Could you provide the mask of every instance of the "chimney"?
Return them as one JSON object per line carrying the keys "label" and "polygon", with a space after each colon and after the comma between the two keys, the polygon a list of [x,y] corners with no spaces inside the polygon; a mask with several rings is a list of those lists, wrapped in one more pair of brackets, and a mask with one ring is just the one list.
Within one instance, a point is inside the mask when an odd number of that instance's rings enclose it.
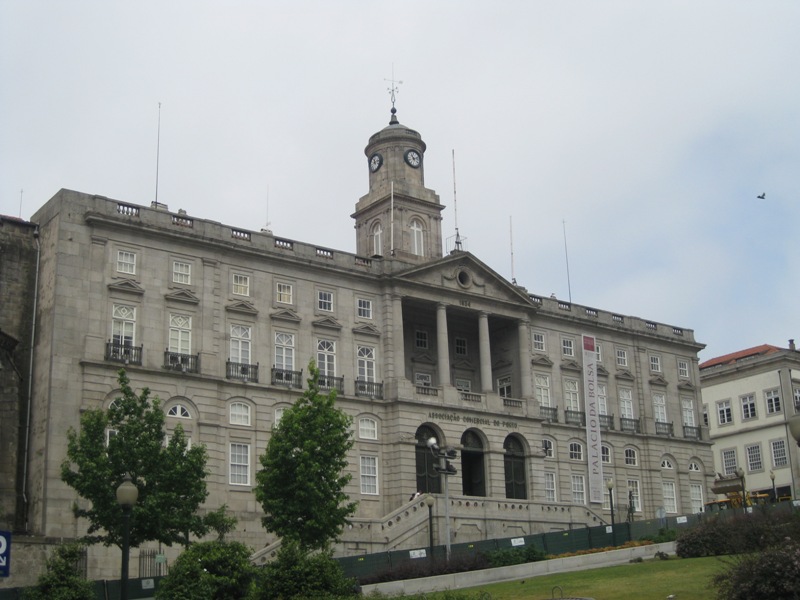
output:
{"label": "chimney", "polygon": [[789,344],[789,350],[794,351],[796,350],[795,342],[794,339],[790,339],[788,340]]}

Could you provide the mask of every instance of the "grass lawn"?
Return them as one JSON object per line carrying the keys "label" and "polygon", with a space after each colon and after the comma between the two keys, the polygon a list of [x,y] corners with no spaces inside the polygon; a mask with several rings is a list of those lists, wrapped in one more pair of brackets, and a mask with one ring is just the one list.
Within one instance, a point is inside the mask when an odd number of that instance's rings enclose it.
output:
{"label": "grass lawn", "polygon": [[668,560],[654,560],[596,569],[541,576],[513,582],[495,584],[473,589],[468,592],[483,591],[488,592],[493,600],[509,600],[513,599],[544,600],[562,597],[558,589],[553,593],[554,585],[563,588],[563,597],[589,597],[598,600],[664,600],[673,593],[677,600],[709,600],[715,598],[715,589],[710,587],[710,577],[724,568],[723,559],[716,557],[685,559],[672,557]]}

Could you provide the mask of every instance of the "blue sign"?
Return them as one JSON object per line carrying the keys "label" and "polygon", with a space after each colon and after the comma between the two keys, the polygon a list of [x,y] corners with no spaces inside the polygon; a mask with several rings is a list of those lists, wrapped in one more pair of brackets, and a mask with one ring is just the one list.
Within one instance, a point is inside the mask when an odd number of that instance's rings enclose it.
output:
{"label": "blue sign", "polygon": [[8,577],[10,573],[10,557],[11,533],[6,531],[0,531],[0,577]]}

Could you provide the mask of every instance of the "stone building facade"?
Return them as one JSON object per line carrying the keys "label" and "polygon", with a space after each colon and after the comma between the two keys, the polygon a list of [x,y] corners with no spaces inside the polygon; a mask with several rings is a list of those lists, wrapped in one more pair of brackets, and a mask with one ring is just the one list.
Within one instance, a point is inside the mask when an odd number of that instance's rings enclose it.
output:
{"label": "stone building facade", "polygon": [[[193,443],[206,444],[209,456],[209,511],[225,503],[240,520],[235,537],[259,550],[274,542],[262,528],[253,490],[259,455],[264,451],[273,425],[303,390],[309,358],[318,362],[323,387],[338,389],[338,405],[353,417],[350,496],[360,504],[337,550],[342,555],[427,546],[428,511],[420,499],[409,500],[416,491],[433,494],[434,543],[444,543],[445,486],[425,442],[431,437],[459,452],[448,485],[451,540],[461,542],[563,529],[611,521],[607,492],[601,502],[589,502],[586,418],[581,337],[596,337],[597,385],[604,477],[614,479],[615,507],[637,519],[700,510],[713,478],[710,442],[701,422],[697,342],[691,330],[535,295],[507,280],[467,251],[442,252],[441,205],[438,195],[424,185],[425,145],[419,133],[399,123],[393,111],[389,125],[371,137],[365,150],[369,190],[355,205],[356,254],[206,220],[158,205],[150,207],[62,189],[33,216],[41,231],[40,284],[28,509],[31,530],[48,535],[79,537],[87,527],[68,510],[77,497],[58,477],[69,427],[78,427],[81,410],[107,406],[116,396],[116,371],[123,365],[137,389],[146,386],[162,399],[169,429],[181,423]],[[89,565],[99,574],[102,561],[99,554]]]}

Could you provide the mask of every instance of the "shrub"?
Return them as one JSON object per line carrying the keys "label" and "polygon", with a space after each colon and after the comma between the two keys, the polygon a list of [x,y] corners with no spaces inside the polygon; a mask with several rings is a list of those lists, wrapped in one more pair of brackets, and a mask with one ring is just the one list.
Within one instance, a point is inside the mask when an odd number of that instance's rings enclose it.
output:
{"label": "shrub", "polygon": [[644,536],[639,539],[650,541],[657,544],[671,542],[676,540],[678,533],[676,529],[660,528],[657,535],[650,535]]}
{"label": "shrub", "polygon": [[713,583],[717,589],[717,597],[721,600],[750,600],[754,598],[765,598],[782,599],[797,598],[800,587],[800,545],[786,537],[780,544],[762,551],[737,556],[727,561],[727,568],[713,577]]}
{"label": "shrub", "polygon": [[691,529],[683,531],[678,537],[676,547],[676,554],[682,558],[691,558],[721,555],[730,553],[730,547],[728,535],[729,524],[721,519],[708,519]]}
{"label": "shrub", "polygon": [[392,581],[425,577],[450,573],[455,573],[471,571],[488,568],[491,566],[486,555],[480,552],[465,554],[454,554],[450,561],[438,560],[433,561],[417,559],[403,562],[398,565],[371,575],[358,578],[359,582],[363,585]]}
{"label": "shrub", "polygon": [[85,579],[77,572],[76,565],[84,551],[84,546],[72,543],[59,546],[48,559],[46,565],[46,572],[39,577],[37,585],[25,591],[23,598],[27,600],[94,600],[95,596],[93,583]]}

